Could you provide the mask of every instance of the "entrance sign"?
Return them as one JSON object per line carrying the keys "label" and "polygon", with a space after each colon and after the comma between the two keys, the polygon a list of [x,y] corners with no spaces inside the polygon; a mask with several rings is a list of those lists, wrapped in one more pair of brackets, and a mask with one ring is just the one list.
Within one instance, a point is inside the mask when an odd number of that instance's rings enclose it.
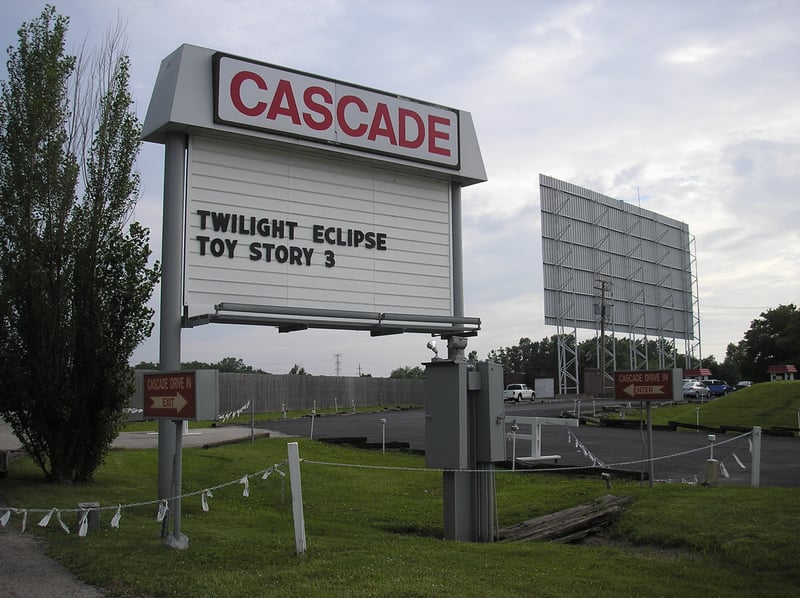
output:
{"label": "entrance sign", "polygon": [[615,385],[615,399],[620,400],[636,400],[640,401],[667,400],[672,400],[677,396],[674,391],[674,370],[649,370],[645,371],[614,371]]}
{"label": "entrance sign", "polygon": [[337,143],[371,152],[381,153],[453,167],[459,165],[459,120],[458,111],[295,71],[217,53],[213,56],[214,78],[215,122],[310,139],[325,143]]}
{"label": "entrance sign", "polygon": [[183,370],[174,372],[162,372],[143,375],[143,415],[147,418],[164,418],[174,420],[215,420],[218,415],[219,393],[218,374],[216,370]]}
{"label": "entrance sign", "polygon": [[635,400],[642,401],[646,408],[648,471],[648,479],[649,487],[653,487],[655,475],[654,470],[654,460],[652,418],[652,401],[666,401],[682,399],[682,370],[677,368],[662,370],[614,371],[615,400]]}

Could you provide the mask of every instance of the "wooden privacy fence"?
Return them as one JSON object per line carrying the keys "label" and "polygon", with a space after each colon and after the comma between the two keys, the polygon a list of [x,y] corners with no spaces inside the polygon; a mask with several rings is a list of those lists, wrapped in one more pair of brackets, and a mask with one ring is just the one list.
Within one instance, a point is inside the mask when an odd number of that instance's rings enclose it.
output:
{"label": "wooden privacy fence", "polygon": [[[279,412],[284,408],[290,410],[330,409],[337,408],[341,411],[352,410],[352,407],[424,405],[424,382],[419,380],[384,378],[262,374],[252,373],[229,373],[221,372],[219,376],[220,396],[219,413],[223,414],[238,410],[250,400],[256,413]],[[130,407],[141,408],[142,387],[144,374],[153,372],[145,370],[134,370],[137,391],[130,403]]]}

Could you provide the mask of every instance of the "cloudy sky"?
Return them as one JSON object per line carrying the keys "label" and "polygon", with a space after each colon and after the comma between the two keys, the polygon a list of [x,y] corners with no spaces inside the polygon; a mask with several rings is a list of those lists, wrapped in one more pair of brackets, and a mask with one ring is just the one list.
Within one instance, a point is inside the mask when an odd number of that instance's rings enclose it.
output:
{"label": "cloudy sky", "polygon": [[[161,60],[182,44],[188,43],[458,108],[472,113],[489,181],[463,189],[465,314],[482,318],[482,331],[467,346],[484,359],[489,350],[517,344],[521,336],[539,340],[557,332],[544,324],[538,174],[543,173],[685,222],[696,239],[702,351],[722,361],[728,343],[738,341],[763,310],[800,300],[800,3],[796,0],[562,0],[426,0],[379,1],[375,0],[67,0],[54,3],[60,13],[70,17],[71,50],[84,39],[96,44],[119,18],[126,28],[133,68],[132,87],[139,117],[143,121]],[[216,361],[229,355],[273,373],[287,373],[294,363],[317,375],[388,375],[393,369],[429,360],[425,335],[372,338],[365,332],[309,331],[281,334],[270,328],[210,325],[182,333],[182,360]],[[139,158],[143,187],[136,217],[149,227],[156,255],[160,255],[163,146],[145,143]],[[0,36],[3,48],[16,44],[18,25],[37,16],[45,4],[24,0],[4,0]],[[158,361],[158,332],[134,353],[132,361]]]}

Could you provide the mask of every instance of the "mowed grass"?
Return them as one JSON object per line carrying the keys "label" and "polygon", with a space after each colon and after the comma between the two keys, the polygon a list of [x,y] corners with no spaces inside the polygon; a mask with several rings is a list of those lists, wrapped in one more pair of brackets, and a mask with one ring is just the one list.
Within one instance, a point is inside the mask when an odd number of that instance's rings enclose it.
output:
{"label": "mowed grass", "polygon": [[[775,427],[798,429],[798,411],[800,411],[800,380],[790,380],[760,383],[703,403],[692,403],[661,407],[655,402],[652,411],[653,424],[667,424],[671,421],[690,424],[696,424],[698,417],[701,425],[715,427],[726,426],[760,426],[763,430]],[[626,417],[633,418],[640,416],[638,411],[627,410]]]}
{"label": "mowed grass", "polygon": [[[208,512],[202,512],[200,494],[182,499],[182,531],[189,537],[189,549],[178,550],[164,546],[155,503],[123,509],[119,529],[108,526],[117,506],[153,500],[157,493],[157,451],[112,450],[90,486],[60,487],[44,484],[30,460],[16,461],[0,489],[8,505],[30,509],[73,508],[80,502],[95,501],[111,509],[101,511],[101,529],[81,539],[76,533],[77,513],[61,513],[73,532],[67,536],[54,520],[44,529],[36,525],[43,513],[29,513],[27,532],[44,538],[48,551],[79,578],[102,589],[107,596],[225,596],[559,596],[788,596],[800,592],[800,489],[658,485],[654,488],[615,481],[611,493],[634,497],[632,505],[605,536],[583,546],[548,543],[466,543],[442,540],[442,474],[424,469],[422,457],[396,452],[372,452],[299,439],[308,552],[296,555],[287,465],[264,481],[259,474],[250,478],[250,497],[244,497],[240,478],[285,462],[288,446],[285,437],[203,449],[188,448],[183,451],[183,492],[189,493],[230,483],[213,491]],[[496,476],[498,516],[500,527],[594,500],[608,492],[602,480],[500,470]],[[22,515],[13,514],[8,526],[18,531]]]}

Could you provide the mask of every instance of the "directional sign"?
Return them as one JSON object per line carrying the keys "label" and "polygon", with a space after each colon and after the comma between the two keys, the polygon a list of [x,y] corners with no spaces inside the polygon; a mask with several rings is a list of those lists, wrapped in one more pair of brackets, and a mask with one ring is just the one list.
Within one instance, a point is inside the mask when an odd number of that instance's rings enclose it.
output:
{"label": "directional sign", "polygon": [[145,417],[160,417],[181,420],[194,420],[196,416],[195,371],[183,371],[178,372],[151,374],[144,375],[144,400],[143,409]]}
{"label": "directional sign", "polygon": [[615,399],[620,400],[636,400],[640,401],[661,400],[673,400],[673,370],[651,370],[649,371],[615,371]]}

